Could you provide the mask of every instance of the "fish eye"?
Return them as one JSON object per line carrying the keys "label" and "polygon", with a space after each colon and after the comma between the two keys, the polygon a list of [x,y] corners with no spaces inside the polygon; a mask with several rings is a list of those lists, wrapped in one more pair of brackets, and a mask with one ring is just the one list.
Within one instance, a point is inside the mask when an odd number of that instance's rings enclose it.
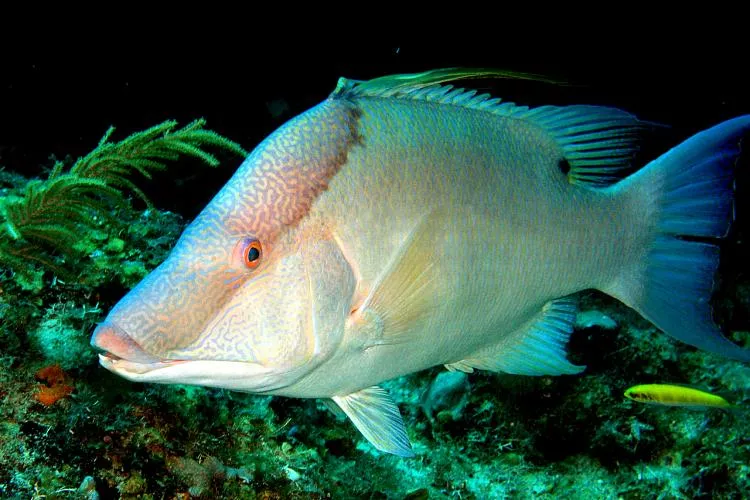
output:
{"label": "fish eye", "polygon": [[243,238],[238,241],[233,252],[233,256],[234,262],[241,263],[242,266],[248,269],[255,269],[260,265],[263,254],[263,249],[261,243],[257,238],[247,237],[248,238]]}
{"label": "fish eye", "polygon": [[260,241],[256,239],[248,241],[243,250],[243,262],[246,267],[253,269],[257,267],[260,263],[262,252],[262,247]]}

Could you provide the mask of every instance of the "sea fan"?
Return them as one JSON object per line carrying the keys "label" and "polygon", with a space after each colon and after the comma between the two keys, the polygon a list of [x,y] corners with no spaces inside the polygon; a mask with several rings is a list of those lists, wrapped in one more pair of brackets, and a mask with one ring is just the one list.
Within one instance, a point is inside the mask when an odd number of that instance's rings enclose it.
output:
{"label": "sea fan", "polygon": [[64,255],[73,253],[73,244],[82,238],[82,231],[95,226],[103,219],[111,218],[111,208],[125,201],[125,192],[129,190],[151,207],[151,201],[128,177],[135,171],[149,179],[152,172],[166,169],[165,162],[177,160],[181,155],[193,156],[212,166],[219,165],[219,160],[202,148],[213,146],[244,156],[248,153],[236,143],[212,131],[202,128],[206,121],[199,119],[178,130],[173,130],[178,122],[170,120],[130,136],[119,142],[108,142],[115,128],[110,128],[92,152],[76,161],[67,172],[62,162],[56,162],[47,180],[32,180],[26,186],[22,195],[0,198],[0,215],[5,219],[0,235],[0,264],[17,272],[24,272],[32,260],[64,274],[65,270],[54,264],[44,250],[51,247]]}

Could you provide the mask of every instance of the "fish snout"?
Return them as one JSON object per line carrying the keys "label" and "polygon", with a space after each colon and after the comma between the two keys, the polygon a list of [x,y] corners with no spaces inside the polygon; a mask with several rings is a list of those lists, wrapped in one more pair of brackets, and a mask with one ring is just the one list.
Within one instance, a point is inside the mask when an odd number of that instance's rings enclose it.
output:
{"label": "fish snout", "polygon": [[105,357],[116,359],[122,359],[133,362],[140,363],[153,363],[161,360],[149,354],[131,337],[123,330],[116,325],[106,322],[98,325],[92,334],[91,345],[102,350],[106,351]]}

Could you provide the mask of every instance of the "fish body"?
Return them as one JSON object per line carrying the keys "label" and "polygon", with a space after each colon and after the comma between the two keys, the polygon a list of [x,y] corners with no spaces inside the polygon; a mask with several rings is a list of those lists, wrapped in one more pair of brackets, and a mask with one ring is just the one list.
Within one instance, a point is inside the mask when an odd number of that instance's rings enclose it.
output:
{"label": "fish body", "polygon": [[727,400],[720,396],[696,389],[677,385],[663,384],[645,384],[634,386],[626,390],[624,394],[628,399],[644,403],[672,406],[697,407],[730,408],[734,407]]}
{"label": "fish body", "polygon": [[467,372],[479,369],[526,375],[578,374],[583,368],[567,361],[564,349],[575,321],[575,303],[569,295],[593,287],[616,297],[677,338],[707,350],[747,361],[750,354],[724,338],[713,323],[706,300],[712,290],[719,250],[709,240],[726,236],[732,213],[732,169],[742,136],[750,129],[750,116],[735,118],[694,136],[624,180],[645,123],[616,108],[582,106],[526,108],[444,84],[449,81],[492,73],[440,70],[416,75],[399,75],[361,82],[342,79],[330,98],[286,123],[260,144],[184,233],[168,258],[117,304],[92,336],[92,344],[108,352],[100,357],[103,367],[135,381],[197,384],[266,394],[325,399],[338,405],[377,449],[404,456],[413,454],[396,405],[378,383],[437,365]]}

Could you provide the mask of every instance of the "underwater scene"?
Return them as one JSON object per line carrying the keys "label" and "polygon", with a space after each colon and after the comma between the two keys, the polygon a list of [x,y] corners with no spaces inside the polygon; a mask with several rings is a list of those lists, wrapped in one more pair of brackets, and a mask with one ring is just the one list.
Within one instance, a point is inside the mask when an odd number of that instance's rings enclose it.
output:
{"label": "underwater scene", "polygon": [[750,82],[731,54],[702,58],[690,51],[622,53],[594,65],[584,56],[513,57],[489,47],[453,51],[394,44],[370,49],[254,49],[251,63],[231,52],[167,58],[124,52],[113,58],[60,49],[22,58],[0,66],[0,498],[19,499],[517,499],[637,499],[750,498],[750,206]]}

